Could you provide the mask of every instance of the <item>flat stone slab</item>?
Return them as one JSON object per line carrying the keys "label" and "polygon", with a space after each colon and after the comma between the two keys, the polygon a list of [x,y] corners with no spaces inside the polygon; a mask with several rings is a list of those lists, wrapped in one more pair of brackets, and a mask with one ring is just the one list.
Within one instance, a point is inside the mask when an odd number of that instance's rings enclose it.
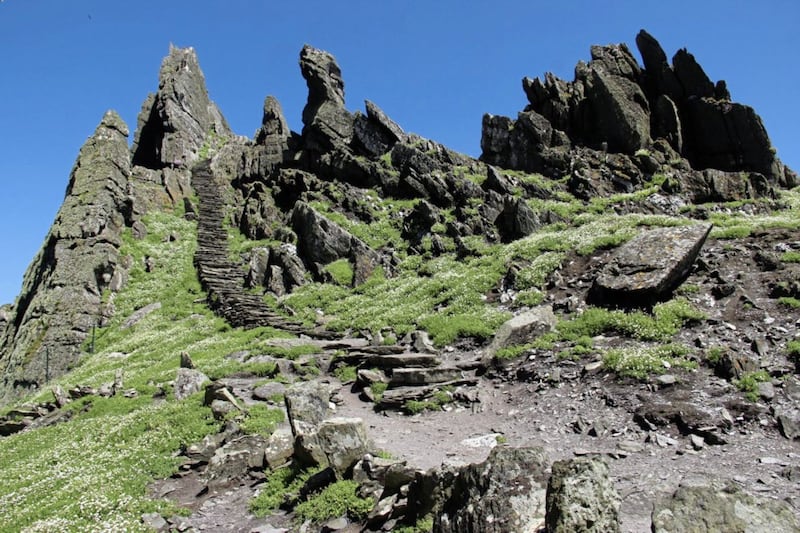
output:
{"label": "flat stone slab", "polygon": [[438,367],[436,368],[398,368],[393,371],[390,381],[390,386],[399,385],[423,385],[446,382],[456,380],[462,378],[462,372],[459,368],[445,367]]}
{"label": "flat stone slab", "polygon": [[688,226],[660,228],[643,232],[617,250],[596,278],[591,291],[591,300],[602,305],[622,306],[653,302],[676,288],[688,273],[703,246],[712,227],[711,223]]}
{"label": "flat stone slab", "polygon": [[401,354],[393,354],[369,356],[365,360],[366,366],[374,366],[380,368],[420,367],[438,367],[442,362],[438,356],[431,354],[407,353]]}

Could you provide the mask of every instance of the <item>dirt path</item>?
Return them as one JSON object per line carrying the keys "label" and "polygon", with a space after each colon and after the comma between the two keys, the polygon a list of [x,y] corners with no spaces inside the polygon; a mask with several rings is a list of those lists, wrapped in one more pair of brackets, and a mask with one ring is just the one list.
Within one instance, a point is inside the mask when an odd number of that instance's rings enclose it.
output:
{"label": "dirt path", "polygon": [[[344,402],[339,407],[339,415],[363,417],[376,447],[421,469],[427,469],[441,464],[482,461],[497,442],[495,435],[500,434],[509,446],[543,446],[552,461],[598,452],[607,457],[614,482],[623,499],[621,514],[623,532],[649,532],[653,501],[671,493],[681,484],[689,484],[712,478],[731,479],[752,494],[787,500],[800,516],[800,484],[780,476],[781,470],[788,465],[800,463],[800,447],[781,437],[775,429],[762,429],[757,426],[738,429],[726,435],[729,444],[694,449],[689,438],[669,427],[658,434],[676,441],[650,442],[656,438],[638,427],[627,409],[607,406],[608,392],[617,386],[612,382],[591,384],[583,382],[536,391],[533,386],[517,383],[509,384],[484,380],[479,384],[482,411],[458,407],[448,412],[429,412],[414,416],[391,413],[377,413],[345,387],[342,392]],[[576,432],[572,426],[579,417],[606,430],[598,437]],[[634,394],[626,384],[627,394]]]}

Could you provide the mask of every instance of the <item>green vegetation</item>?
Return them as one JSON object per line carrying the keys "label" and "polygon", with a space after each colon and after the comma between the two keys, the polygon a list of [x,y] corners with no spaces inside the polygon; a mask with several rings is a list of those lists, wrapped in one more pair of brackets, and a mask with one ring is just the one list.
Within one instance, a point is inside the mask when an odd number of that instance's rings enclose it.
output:
{"label": "green vegetation", "polygon": [[[124,388],[137,390],[138,398],[94,397],[74,402],[66,407],[75,413],[69,422],[0,439],[0,529],[11,531],[144,531],[140,516],[145,512],[158,512],[167,515],[179,512],[172,503],[148,498],[145,488],[152,479],[169,477],[180,466],[176,451],[220,430],[199,394],[177,403],[169,393],[166,402],[155,403],[151,396],[176,377],[180,351],[187,350],[198,368],[211,377],[249,370],[270,375],[274,370],[258,363],[238,363],[223,356],[241,349],[259,353],[278,351],[268,341],[288,335],[265,327],[247,331],[232,328],[209,311],[192,263],[196,245],[195,224],[183,219],[179,213],[150,213],[142,219],[148,230],[147,237],[138,241],[125,231],[120,255],[132,257],[128,284],[114,299],[116,314],[107,326],[97,330],[94,355],[86,353],[72,372],[52,382],[66,389],[78,384],[96,387],[113,381],[118,368],[124,369]],[[247,431],[267,433],[278,419],[278,415],[256,407],[242,422]],[[157,301],[163,305],[129,328],[121,325],[137,309]],[[52,399],[49,386],[25,400],[37,403]],[[144,272],[144,257],[150,256],[155,266],[152,272]],[[175,242],[166,239],[172,232],[180,236]]]}
{"label": "green vegetation", "polygon": [[708,349],[705,353],[705,359],[709,364],[713,366],[719,363],[726,350],[722,347],[716,346]]}
{"label": "green vegetation", "polygon": [[370,384],[370,388],[375,398],[376,402],[379,402],[383,394],[388,388],[388,384],[383,382],[375,382]]}
{"label": "green vegetation", "polygon": [[778,303],[787,307],[796,308],[800,308],[800,299],[792,297],[781,297],[778,299]]}
{"label": "green vegetation", "polygon": [[334,371],[334,375],[343,383],[350,383],[355,381],[357,376],[357,368],[354,366],[346,365],[337,367]]}
{"label": "green vegetation", "polygon": [[343,286],[348,286],[352,285],[354,277],[354,271],[348,259],[339,259],[325,266],[324,269],[331,277],[336,284]]}
{"label": "green vegetation", "polygon": [[429,410],[440,410],[446,405],[454,401],[451,391],[446,387],[442,389],[435,391],[432,397],[428,400],[409,400],[404,404],[404,408],[409,414],[414,415]]}
{"label": "green vegetation", "polygon": [[800,252],[796,251],[789,251],[782,254],[780,258],[781,261],[789,263],[800,263]]}
{"label": "green vegetation", "polygon": [[603,358],[604,366],[622,376],[640,379],[646,379],[653,374],[662,374],[671,368],[696,369],[698,363],[685,357],[691,352],[686,346],[675,344],[668,344],[654,347],[638,347],[610,350],[606,352]]}
{"label": "green vegetation", "polygon": [[241,428],[245,433],[252,434],[259,434],[264,436],[268,436],[272,434],[279,423],[284,422],[284,417],[283,410],[271,408],[261,404],[256,404],[247,408],[247,412],[243,419],[239,423]]}
{"label": "green vegetation", "polygon": [[734,384],[738,387],[740,391],[744,392],[746,398],[750,401],[754,402],[758,401],[759,397],[758,388],[759,390],[759,383],[770,381],[770,375],[764,370],[760,370],[746,373],[739,379],[734,381]]}
{"label": "green vegetation", "polygon": [[346,516],[352,520],[357,521],[365,518],[372,509],[375,502],[370,498],[362,498],[357,495],[358,483],[351,480],[343,480],[331,484],[318,493],[311,495],[308,500],[298,504],[295,508],[295,513],[300,520],[310,520],[318,523],[337,517]]}
{"label": "green vegetation", "polygon": [[688,300],[678,298],[654,306],[652,315],[640,311],[630,312],[593,307],[586,309],[583,313],[572,319],[560,322],[557,327],[560,336],[566,340],[576,340],[583,337],[592,337],[607,333],[616,333],[643,341],[662,341],[669,340],[685,323],[703,320],[706,316],[696,309]]}
{"label": "green vegetation", "polygon": [[249,503],[249,510],[257,517],[264,517],[278,509],[284,502],[296,499],[300,490],[309,478],[320,470],[303,470],[293,464],[286,467],[277,469],[268,474],[265,482],[261,485],[258,493]]}
{"label": "green vegetation", "polygon": [[508,359],[514,359],[522,355],[526,352],[533,348],[533,344],[529,343],[519,345],[513,345],[502,348],[498,350],[495,355],[496,358],[501,360]]}
{"label": "green vegetation", "polygon": [[419,519],[415,524],[408,526],[399,526],[394,528],[394,533],[430,533],[433,529],[434,522],[432,515],[428,515]]}
{"label": "green vegetation", "polygon": [[787,343],[787,352],[789,356],[796,357],[800,356],[800,340],[794,340]]}

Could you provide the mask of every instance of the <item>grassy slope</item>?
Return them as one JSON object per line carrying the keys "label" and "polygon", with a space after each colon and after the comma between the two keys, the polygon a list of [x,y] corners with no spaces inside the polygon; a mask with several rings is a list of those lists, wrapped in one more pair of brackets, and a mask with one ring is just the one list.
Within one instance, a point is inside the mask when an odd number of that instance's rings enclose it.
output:
{"label": "grassy slope", "polygon": [[[133,266],[127,286],[115,299],[117,313],[111,324],[98,332],[95,355],[86,354],[74,371],[56,381],[66,388],[76,384],[97,386],[112,381],[117,368],[125,369],[125,388],[136,388],[139,398],[93,398],[90,410],[80,413],[83,402],[72,404],[77,414],[68,423],[0,439],[0,531],[135,531],[141,529],[140,515],[147,511],[175,512],[168,503],[145,498],[145,487],[150,479],[168,475],[176,466],[171,452],[218,429],[197,396],[177,403],[170,395],[167,402],[156,404],[151,398],[158,385],[174,379],[180,350],[187,350],[201,370],[212,376],[222,376],[239,369],[240,364],[225,360],[225,354],[244,349],[270,351],[264,341],[279,334],[263,328],[247,331],[232,329],[208,311],[192,263],[195,241],[195,225],[174,214],[154,213],[144,219],[150,234],[142,242],[126,237],[123,253],[133,255]],[[639,226],[684,224],[687,219],[656,216],[613,214],[607,202],[585,206],[567,199],[541,206],[531,201],[533,208],[559,209],[568,220],[508,245],[488,245],[475,238],[473,256],[460,260],[449,254],[439,258],[407,256],[397,276],[387,279],[378,272],[368,283],[354,290],[338,285],[309,284],[290,296],[286,304],[311,321],[320,308],[331,318],[331,328],[393,329],[398,334],[417,327],[427,328],[440,345],[466,334],[487,338],[508,315],[483,299],[487,291],[495,287],[511,263],[520,260],[529,262],[517,280],[528,288],[522,293],[527,301],[536,302],[548,274],[557,268],[569,250],[587,254],[598,248],[615,246],[634,236]],[[716,235],[733,237],[755,228],[774,227],[798,228],[799,189],[784,194],[790,209],[771,215],[748,216],[722,212],[712,214]],[[159,300],[163,306],[127,330],[120,326],[135,309]],[[156,271],[146,274],[141,266],[147,254],[155,260]],[[26,401],[50,400],[49,387]],[[391,221],[379,221],[390,234]],[[172,232],[180,236],[175,242],[166,239]],[[623,195],[614,202],[630,199]]]}

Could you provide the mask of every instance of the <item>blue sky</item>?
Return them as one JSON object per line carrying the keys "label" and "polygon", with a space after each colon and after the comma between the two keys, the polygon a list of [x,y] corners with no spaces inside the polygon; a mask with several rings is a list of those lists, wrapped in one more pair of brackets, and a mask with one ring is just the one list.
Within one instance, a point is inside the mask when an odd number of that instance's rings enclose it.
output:
{"label": "blue sky", "polygon": [[798,89],[800,73],[795,64],[800,47],[800,4],[796,0],[746,1],[495,1],[345,1],[263,2],[248,0],[208,1],[0,0],[0,271],[0,303],[13,301],[20,289],[23,272],[36,253],[60,205],[76,154],[108,108],[117,110],[132,130],[146,93],[156,90],[159,65],[170,44],[196,47],[211,96],[237,133],[252,136],[259,124],[264,96],[271,94],[279,99],[292,129],[298,131],[307,89],[298,69],[298,53],[305,42],[334,53],[342,67],[349,109],[363,109],[364,98],[375,102],[404,128],[478,157],[481,117],[484,112],[514,116],[526,103],[520,81],[523,76],[540,76],[549,70],[571,81],[576,61],[589,59],[589,45],[627,42],[635,52],[634,37],[644,27],[660,41],[669,58],[681,46],[693,53],[712,79],[726,79],[734,100],[753,106],[762,117],[782,160],[800,170]]}

